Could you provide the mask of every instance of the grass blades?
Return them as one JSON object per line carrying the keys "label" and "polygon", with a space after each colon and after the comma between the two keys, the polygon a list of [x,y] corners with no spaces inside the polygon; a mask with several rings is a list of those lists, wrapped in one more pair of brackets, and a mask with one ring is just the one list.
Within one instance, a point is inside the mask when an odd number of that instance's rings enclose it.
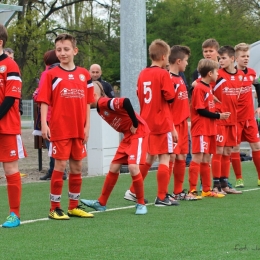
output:
{"label": "grass blades", "polygon": [[[1,243],[0,248],[0,259],[89,259],[93,260],[100,259],[117,259],[121,260],[136,259],[166,260],[170,259],[185,260],[212,260],[231,259],[238,260],[260,258],[259,213],[259,199],[260,187],[257,187],[257,175],[252,161],[242,163],[245,186],[242,190],[249,190],[240,195],[228,195],[224,198],[205,198],[200,201],[181,201],[180,206],[168,207],[157,207],[153,205],[157,188],[155,172],[149,173],[145,181],[145,196],[149,201],[148,214],[143,216],[135,216],[134,204],[123,199],[124,193],[131,183],[131,177],[127,174],[122,174],[107,204],[107,209],[120,208],[121,209],[99,213],[95,213],[94,219],[86,219],[72,218],[68,221],[46,220],[49,209],[49,182],[23,184],[23,190],[21,210],[21,222],[38,219],[42,221],[23,223],[20,227],[12,229],[0,228]],[[98,199],[105,176],[84,178],[81,198],[90,199]],[[0,216],[1,223],[3,223],[8,214],[8,206],[5,186],[0,186],[0,205],[1,209]],[[62,198],[62,208],[66,211],[68,203],[67,188],[67,181],[65,181]],[[235,183],[233,170],[230,175],[230,183]],[[168,189],[171,193],[173,185],[172,179]],[[184,186],[187,188],[187,174]]]}

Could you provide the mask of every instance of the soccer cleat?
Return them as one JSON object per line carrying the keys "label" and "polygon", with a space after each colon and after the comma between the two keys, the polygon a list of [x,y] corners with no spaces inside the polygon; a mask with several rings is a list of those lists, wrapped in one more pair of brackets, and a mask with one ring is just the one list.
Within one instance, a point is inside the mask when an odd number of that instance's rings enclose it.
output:
{"label": "soccer cleat", "polygon": [[154,201],[155,206],[173,206],[173,205],[169,198],[167,196],[162,200],[160,200],[159,197],[156,197],[155,202]]}
{"label": "soccer cleat", "polygon": [[179,202],[170,194],[166,194],[166,197],[171,201],[172,205],[177,206],[179,205]]}
{"label": "soccer cleat", "polygon": [[190,193],[186,193],[186,192],[184,189],[181,193],[177,194],[173,194],[173,197],[177,200],[183,200],[192,201],[196,201],[197,199],[195,195],[194,197],[194,195]]}
{"label": "soccer cleat", "polygon": [[51,180],[52,175],[53,174],[48,172],[47,174],[41,177],[40,176],[40,180]]}
{"label": "soccer cleat", "polygon": [[106,210],[106,206],[104,206],[100,205],[99,201],[97,200],[91,200],[81,199],[80,201],[85,205],[94,209],[97,211],[104,211]]}
{"label": "soccer cleat", "polygon": [[228,194],[242,194],[242,191],[237,191],[237,190],[233,188],[226,187],[221,189]]}
{"label": "soccer cleat", "polygon": [[235,188],[243,188],[244,186],[244,184],[243,179],[237,179],[236,181]]}
{"label": "soccer cleat", "polygon": [[[133,193],[129,190],[128,190],[125,192],[124,199],[138,203],[137,202],[136,194]],[[148,200],[144,198],[145,205],[146,204],[148,203]]]}
{"label": "soccer cleat", "polygon": [[201,197],[209,197],[222,198],[226,196],[223,194],[217,193],[212,191],[208,191],[206,192],[202,191],[201,195],[203,196]]}
{"label": "soccer cleat", "polygon": [[196,197],[198,199],[196,200],[201,200],[202,198],[202,196],[199,196],[197,191],[195,190],[193,190],[188,193]]}
{"label": "soccer cleat", "polygon": [[136,210],[135,214],[138,215],[143,215],[147,213],[147,207],[144,205],[140,204],[136,204]]}
{"label": "soccer cleat", "polygon": [[57,207],[54,210],[50,211],[49,215],[47,216],[51,219],[60,220],[68,220],[70,219],[68,215],[65,214],[63,210]]}
{"label": "soccer cleat", "polygon": [[260,186],[260,179],[258,179],[258,186]]}
{"label": "soccer cleat", "polygon": [[222,194],[225,195],[227,194],[225,191],[224,192],[222,188],[219,189],[218,187],[214,187],[212,191],[216,193]]}
{"label": "soccer cleat", "polygon": [[12,212],[11,212],[9,216],[8,216],[6,221],[2,224],[2,227],[6,228],[10,228],[17,227],[20,225],[20,220],[16,214]]}
{"label": "soccer cleat", "polygon": [[232,184],[228,181],[227,180],[227,184],[229,188],[232,188]]}
{"label": "soccer cleat", "polygon": [[82,206],[78,205],[77,207],[71,210],[68,210],[68,216],[73,217],[89,218],[93,218],[94,216],[93,214],[86,212]]}

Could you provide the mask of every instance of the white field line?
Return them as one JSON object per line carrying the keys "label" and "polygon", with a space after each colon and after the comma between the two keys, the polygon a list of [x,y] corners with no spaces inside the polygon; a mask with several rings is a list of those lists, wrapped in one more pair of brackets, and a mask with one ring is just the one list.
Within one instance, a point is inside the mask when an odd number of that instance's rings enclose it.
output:
{"label": "white field line", "polygon": [[[41,218],[39,219],[35,219],[31,220],[21,221],[21,224],[25,224],[32,223],[40,221],[45,221],[50,219],[48,218]],[[132,205],[130,206],[122,207],[107,209],[105,212],[111,211],[123,210],[125,209],[134,208],[135,206],[136,205]],[[260,188],[252,188],[254,189],[242,190],[240,191],[247,192],[253,191],[260,190]],[[93,214],[100,213],[104,213],[104,212],[96,211],[90,211],[92,212],[88,212]],[[149,203],[147,204],[145,205],[147,206],[154,205],[154,203]]]}

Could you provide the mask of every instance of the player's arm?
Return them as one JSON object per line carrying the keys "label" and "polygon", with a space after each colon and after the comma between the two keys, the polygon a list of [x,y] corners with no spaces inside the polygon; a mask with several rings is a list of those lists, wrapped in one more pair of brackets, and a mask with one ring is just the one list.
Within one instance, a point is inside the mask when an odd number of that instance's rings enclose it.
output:
{"label": "player's arm", "polygon": [[51,135],[50,134],[50,130],[47,123],[47,119],[48,105],[45,103],[41,103],[41,127],[42,137],[45,139],[50,140]]}
{"label": "player's arm", "polygon": [[208,118],[219,119],[226,119],[230,116],[230,112],[216,113],[211,112],[206,109],[197,109],[197,111],[200,115]]}
{"label": "player's arm", "polygon": [[260,84],[258,83],[256,84],[254,84],[256,92],[258,102],[258,106],[256,110],[255,109],[255,114],[257,114],[257,117],[260,118]]}
{"label": "player's arm", "polygon": [[13,105],[15,101],[15,97],[12,97],[6,96],[0,106],[0,120],[4,117]]}
{"label": "player's arm", "polygon": [[90,104],[87,104],[86,111],[86,123],[84,129],[84,137],[83,144],[86,144],[88,140],[89,136],[90,122]]}
{"label": "player's arm", "polygon": [[130,127],[130,131],[132,132],[133,135],[136,131],[138,126],[138,120],[135,114],[135,112],[129,99],[127,98],[125,98],[123,102],[123,108],[124,108],[131,119],[132,120],[132,124],[133,124],[131,128]]}

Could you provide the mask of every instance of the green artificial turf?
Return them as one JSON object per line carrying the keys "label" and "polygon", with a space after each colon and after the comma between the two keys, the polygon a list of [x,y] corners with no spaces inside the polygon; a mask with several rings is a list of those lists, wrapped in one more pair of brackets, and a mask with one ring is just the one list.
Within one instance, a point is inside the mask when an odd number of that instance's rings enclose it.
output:
{"label": "green artificial turf", "polygon": [[[49,182],[24,184],[23,189],[21,211],[21,221],[26,221],[20,227],[12,229],[0,228],[0,259],[46,259],[88,259],[92,260],[101,259],[117,259],[121,260],[140,259],[160,260],[164,259],[191,260],[227,260],[260,259],[259,206],[260,187],[257,187],[257,176],[252,161],[242,163],[245,186],[242,190],[249,190],[240,195],[228,195],[224,198],[205,198],[200,201],[181,201],[180,206],[166,207],[156,207],[152,204],[155,198],[157,188],[155,172],[149,173],[145,181],[145,197],[149,200],[148,209],[148,214],[143,216],[135,216],[135,211],[134,204],[123,199],[124,193],[130,184],[131,178],[129,174],[122,174],[107,204],[108,209],[119,209],[100,213],[94,213],[94,219],[86,219],[72,218],[68,221],[46,220],[49,209]],[[83,179],[81,198],[92,199],[98,199],[105,177],[91,177]],[[0,186],[0,193],[0,221],[3,223],[8,214],[8,206],[5,186]],[[62,207],[65,211],[68,205],[67,188],[67,181],[65,181],[62,198]],[[234,174],[231,169],[230,179],[231,183],[235,184]],[[172,191],[172,179],[168,191]],[[188,187],[186,176],[184,188]],[[30,220],[37,222],[26,223]]]}

